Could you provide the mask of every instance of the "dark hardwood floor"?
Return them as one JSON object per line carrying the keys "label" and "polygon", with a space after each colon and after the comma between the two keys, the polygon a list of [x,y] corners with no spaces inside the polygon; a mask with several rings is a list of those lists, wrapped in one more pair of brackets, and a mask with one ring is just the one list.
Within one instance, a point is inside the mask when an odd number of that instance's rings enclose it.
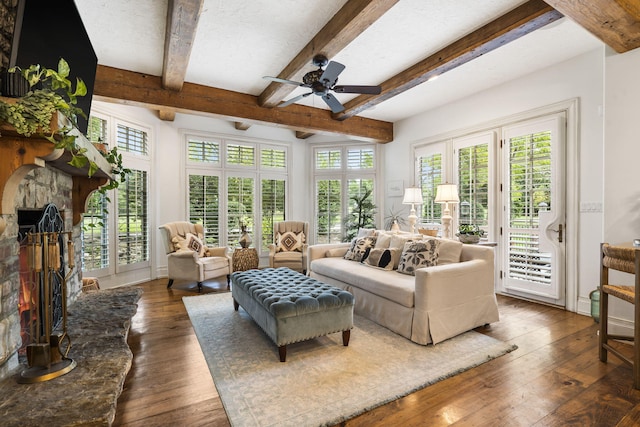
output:
{"label": "dark hardwood floor", "polygon": [[[501,321],[488,327],[478,328],[479,332],[518,345],[516,351],[368,412],[342,424],[349,427],[362,426],[588,426],[640,426],[640,392],[632,388],[631,369],[612,356],[607,364],[599,362],[597,352],[597,326],[591,318],[520,300],[499,296]],[[134,359],[117,406],[115,426],[229,426],[228,421],[181,299],[184,295],[197,295],[196,284],[175,283],[172,290],[166,289],[166,280],[158,280],[139,285],[144,291],[137,314],[133,319],[129,339]],[[205,282],[203,292],[226,292],[226,283]]]}

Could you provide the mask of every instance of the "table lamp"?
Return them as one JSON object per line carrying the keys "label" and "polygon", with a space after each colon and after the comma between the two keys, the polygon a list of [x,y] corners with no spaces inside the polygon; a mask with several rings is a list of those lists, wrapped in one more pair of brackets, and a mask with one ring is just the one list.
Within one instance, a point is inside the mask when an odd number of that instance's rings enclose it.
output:
{"label": "table lamp", "polygon": [[423,202],[421,188],[415,187],[405,188],[404,198],[402,204],[411,204],[411,209],[408,218],[411,234],[415,233],[415,225],[417,221],[417,217],[415,208],[415,204],[422,204]]}
{"label": "table lamp", "polygon": [[451,236],[450,227],[452,218],[448,203],[459,203],[459,198],[456,184],[445,183],[438,185],[436,195],[434,202],[439,203],[444,203],[444,210],[441,218],[443,226],[443,232],[442,237],[450,240]]}

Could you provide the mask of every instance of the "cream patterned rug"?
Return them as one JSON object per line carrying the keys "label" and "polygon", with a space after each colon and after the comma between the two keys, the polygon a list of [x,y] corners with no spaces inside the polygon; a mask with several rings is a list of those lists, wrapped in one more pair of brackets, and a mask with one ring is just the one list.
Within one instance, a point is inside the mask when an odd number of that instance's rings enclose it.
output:
{"label": "cream patterned rug", "polygon": [[433,346],[418,345],[360,316],[355,316],[349,347],[343,347],[341,333],[287,346],[287,362],[279,362],[278,349],[242,308],[234,312],[231,293],[184,297],[183,300],[228,417],[232,426],[303,426],[333,425],[441,380],[513,351],[516,347],[472,331]]}

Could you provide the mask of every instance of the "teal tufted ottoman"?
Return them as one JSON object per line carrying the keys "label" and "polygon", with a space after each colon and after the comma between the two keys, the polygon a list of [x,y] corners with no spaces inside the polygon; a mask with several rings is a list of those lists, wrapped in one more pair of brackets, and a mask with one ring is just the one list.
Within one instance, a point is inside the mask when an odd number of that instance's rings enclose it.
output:
{"label": "teal tufted ottoman", "polygon": [[347,347],[353,326],[353,318],[354,298],[352,294],[341,289],[324,283],[287,268],[267,268],[267,269],[236,272],[231,275],[233,300],[235,311],[241,305],[245,310],[273,341],[279,348],[280,362],[286,362],[286,345],[333,333],[342,331],[343,345]]}

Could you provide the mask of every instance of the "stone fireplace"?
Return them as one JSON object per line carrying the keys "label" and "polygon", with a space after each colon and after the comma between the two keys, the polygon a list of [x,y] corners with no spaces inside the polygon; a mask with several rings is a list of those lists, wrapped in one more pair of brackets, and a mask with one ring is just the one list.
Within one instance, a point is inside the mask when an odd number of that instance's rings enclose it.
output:
{"label": "stone fireplace", "polygon": [[[47,166],[42,168],[37,168],[28,173],[19,183],[14,198],[16,213],[3,215],[7,227],[0,236],[0,380],[6,377],[19,367],[18,351],[22,345],[20,313],[20,251],[18,211],[42,211],[43,207],[50,203],[58,207],[64,226],[64,230],[71,231],[75,247],[82,248],[80,224],[73,225],[72,197],[73,183],[72,177],[55,168]],[[76,268],[68,279],[67,292],[67,304],[72,303],[81,291],[81,273]],[[76,251],[76,266],[81,266],[80,252]]]}

